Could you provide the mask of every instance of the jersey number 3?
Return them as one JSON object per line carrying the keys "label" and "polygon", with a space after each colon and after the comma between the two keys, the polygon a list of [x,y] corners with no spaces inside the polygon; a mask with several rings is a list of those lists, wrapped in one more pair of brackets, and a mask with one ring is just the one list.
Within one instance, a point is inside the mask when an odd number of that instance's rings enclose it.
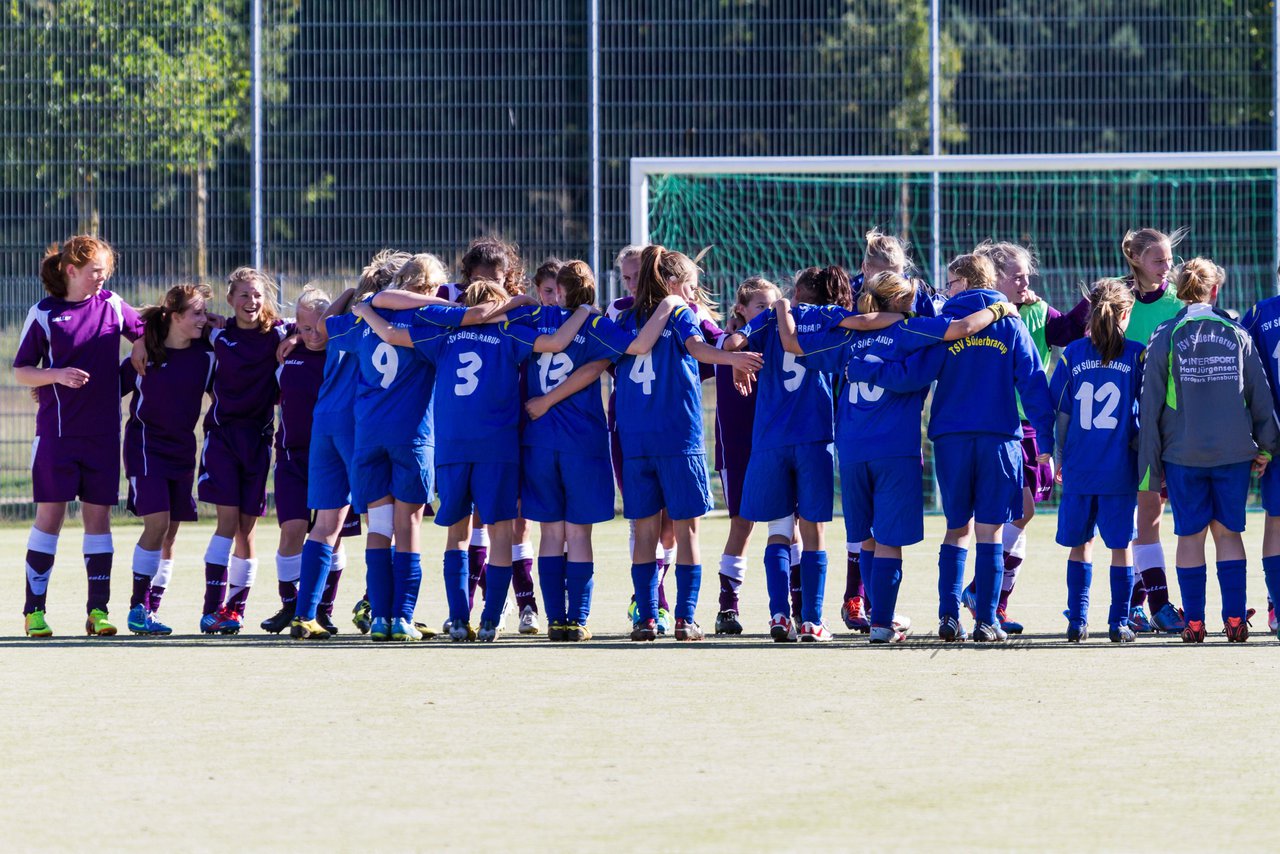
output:
{"label": "jersey number 3", "polygon": [[[1083,429],[1114,429],[1119,425],[1115,413],[1122,395],[1114,382],[1108,382],[1096,389],[1091,382],[1083,382],[1074,398],[1080,402],[1080,421]],[[1101,411],[1094,415],[1094,401],[1102,404]]]}
{"label": "jersey number 3", "polygon": [[475,392],[479,384],[478,374],[483,364],[479,354],[472,352],[465,352],[458,355],[460,366],[456,371],[456,375],[459,381],[455,387],[455,395],[459,397],[469,396]]}

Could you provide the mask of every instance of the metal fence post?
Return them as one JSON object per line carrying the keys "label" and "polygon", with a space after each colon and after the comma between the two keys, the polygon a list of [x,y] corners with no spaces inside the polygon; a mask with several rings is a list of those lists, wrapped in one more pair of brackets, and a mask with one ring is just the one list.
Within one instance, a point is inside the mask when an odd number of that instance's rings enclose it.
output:
{"label": "metal fence post", "polygon": [[251,7],[251,94],[252,110],[250,152],[251,156],[250,184],[251,198],[251,246],[252,266],[258,269],[263,268],[263,240],[264,236],[263,219],[263,92],[262,69],[262,36],[263,14],[262,0],[253,0]]}

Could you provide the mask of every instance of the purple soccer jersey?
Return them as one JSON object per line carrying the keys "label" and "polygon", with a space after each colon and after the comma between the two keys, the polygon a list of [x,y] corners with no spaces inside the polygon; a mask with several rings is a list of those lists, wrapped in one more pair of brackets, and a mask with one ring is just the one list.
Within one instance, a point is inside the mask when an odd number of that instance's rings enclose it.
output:
{"label": "purple soccer jersey", "polygon": [[278,398],[278,387],[275,375],[277,365],[276,350],[281,341],[294,330],[280,320],[267,332],[251,329],[241,329],[232,320],[225,329],[211,331],[210,339],[216,356],[212,387],[212,403],[205,419],[205,432],[224,426],[245,426],[260,427],[265,435],[270,435],[274,422],[274,408]]}
{"label": "purple soccer jersey", "polygon": [[324,369],[327,355],[325,350],[312,350],[299,346],[293,350],[275,372],[280,391],[280,430],[276,437],[277,450],[284,451],[305,449],[310,447],[314,409],[324,377]]}
{"label": "purple soccer jersey", "polygon": [[715,428],[715,471],[730,469],[743,473],[751,452],[757,393],[753,382],[750,395],[742,396],[734,386],[732,368],[727,365],[716,365],[715,369],[717,401]]}
{"label": "purple soccer jersey", "polygon": [[13,362],[13,367],[77,368],[89,374],[90,380],[78,389],[52,384],[38,388],[37,435],[41,437],[86,437],[119,435],[120,401],[118,382],[121,336],[133,341],[142,335],[143,327],[137,312],[117,295],[106,289],[78,303],[47,296],[32,307],[27,316]]}
{"label": "purple soccer jersey", "polygon": [[210,386],[214,363],[213,347],[204,339],[196,339],[187,348],[167,350],[165,361],[159,364],[149,361],[145,376],[139,376],[127,358],[120,365],[121,394],[132,396],[129,406],[129,417],[125,427],[124,454],[126,473],[129,477],[190,475],[196,464],[196,429],[204,395]]}

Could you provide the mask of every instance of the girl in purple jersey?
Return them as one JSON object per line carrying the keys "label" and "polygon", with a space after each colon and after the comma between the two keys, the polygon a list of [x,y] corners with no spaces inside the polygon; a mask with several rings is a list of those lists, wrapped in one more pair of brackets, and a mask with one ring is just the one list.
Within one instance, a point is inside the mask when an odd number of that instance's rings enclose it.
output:
{"label": "girl in purple jersey", "polygon": [[257,521],[265,512],[274,423],[274,407],[280,393],[275,375],[277,347],[291,330],[278,316],[276,283],[265,273],[243,266],[229,275],[227,299],[235,314],[226,327],[210,334],[215,356],[211,405],[205,419],[205,441],[201,456],[198,489],[199,499],[217,506],[217,525],[205,555],[206,589],[200,630],[209,634],[234,634],[240,630],[247,598],[255,579],[257,567],[254,537]]}
{"label": "girl in purple jersey", "polygon": [[142,310],[146,356],[145,374],[139,374],[128,358],[120,366],[122,396],[132,395],[124,439],[124,459],[129,488],[128,509],[143,520],[143,530],[135,547],[132,564],[133,586],[127,627],[133,634],[168,635],[172,630],[154,617],[172,573],[174,541],[181,523],[198,520],[193,492],[197,450],[195,432],[214,366],[214,352],[204,335],[208,322],[207,305],[213,294],[207,286],[187,284],[171,287],[160,306],[148,306]]}
{"label": "girl in purple jersey", "polygon": [[47,587],[68,502],[78,497],[82,503],[84,559],[89,580],[86,629],[88,635],[113,636],[117,630],[107,619],[113,546],[110,528],[110,508],[117,503],[120,468],[120,400],[118,378],[121,336],[135,341],[143,334],[140,315],[117,295],[103,288],[114,269],[114,256],[107,242],[82,234],[50,248],[41,261],[41,279],[48,295],[29,310],[13,362],[16,382],[37,390],[36,438],[32,448],[33,499],[36,503],[36,518],[29,535],[26,562],[25,632],[34,638],[53,635],[45,618]]}
{"label": "girl in purple jersey", "polygon": [[[755,412],[756,394],[754,385],[747,394],[742,394],[735,385],[732,368],[719,364],[716,369],[715,469],[719,475],[730,520],[730,528],[720,561],[719,579],[720,591],[719,611],[715,624],[715,634],[739,635],[743,632],[740,621],[739,592],[747,566],[746,552],[754,524],[740,515],[744,476],[751,451],[751,438]],[[762,277],[753,276],[740,283],[725,333],[737,332],[782,296],[778,287]]]}

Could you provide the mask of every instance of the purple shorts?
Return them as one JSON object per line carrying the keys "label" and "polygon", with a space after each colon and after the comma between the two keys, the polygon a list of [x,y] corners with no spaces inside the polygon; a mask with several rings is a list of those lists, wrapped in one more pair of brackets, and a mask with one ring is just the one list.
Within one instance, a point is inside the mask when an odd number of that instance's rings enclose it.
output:
{"label": "purple shorts", "polygon": [[619,433],[615,429],[610,432],[610,441],[611,459],[614,475],[615,482],[619,491],[622,489],[622,481],[623,459],[622,450]]}
{"label": "purple shorts", "polygon": [[1040,464],[1035,460],[1039,454],[1036,430],[1026,421],[1022,422],[1023,437],[1022,441],[1024,486],[1032,490],[1033,500],[1037,503],[1047,499],[1051,493],[1053,485],[1053,469],[1050,463]]}
{"label": "purple shorts", "polygon": [[750,456],[750,446],[742,451],[735,449],[731,452],[726,448],[724,455],[724,461],[719,473],[727,510],[730,517],[737,517],[741,515],[740,511],[747,466]]}
{"label": "purple shorts", "polygon": [[194,481],[194,470],[176,476],[156,475],[129,476],[128,480],[129,490],[127,507],[133,514],[140,517],[167,511],[171,522],[193,522],[198,520],[197,507],[192,492]]}
{"label": "purple shorts", "polygon": [[120,443],[118,436],[79,437],[60,437],[38,436],[33,443],[31,460],[33,484],[33,500],[38,503],[72,501],[78,497],[84,503],[110,506],[119,503]]}
{"label": "purple shorts", "polygon": [[213,505],[238,507],[243,514],[265,516],[267,484],[270,472],[271,437],[254,428],[223,426],[206,433],[199,469],[198,496],[200,500]]}
{"label": "purple shorts", "polygon": [[277,449],[277,455],[274,476],[275,504],[278,521],[282,525],[287,522],[305,520],[309,521],[311,517],[307,504],[308,451],[304,449]]}

